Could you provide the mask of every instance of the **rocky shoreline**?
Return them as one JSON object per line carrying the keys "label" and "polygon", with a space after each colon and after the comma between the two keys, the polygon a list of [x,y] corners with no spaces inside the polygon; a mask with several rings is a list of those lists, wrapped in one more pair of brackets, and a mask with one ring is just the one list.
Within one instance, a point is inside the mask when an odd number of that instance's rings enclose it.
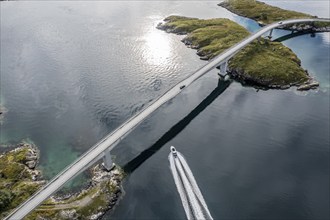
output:
{"label": "rocky shoreline", "polygon": [[[297,87],[298,92],[299,91],[306,91],[312,89],[317,89],[319,86],[319,82],[318,82],[311,77],[309,76],[308,80],[302,83],[296,82],[285,85],[280,85],[272,84],[271,85],[269,81],[265,81],[262,79],[254,78],[248,74],[243,71],[242,69],[236,68],[228,68],[227,72],[233,80],[234,79],[239,82],[243,85],[251,86],[257,89],[264,89],[262,90],[271,89],[277,89],[284,90],[288,89],[293,86]],[[306,70],[306,74],[308,75],[308,73]]]}
{"label": "rocky shoreline", "polygon": [[72,194],[68,193],[64,195],[56,195],[52,196],[26,218],[29,219],[33,219],[37,218],[48,219],[88,219],[99,219],[108,211],[113,209],[117,205],[119,200],[123,195],[124,192],[121,185],[123,174],[120,168],[116,167],[109,171],[105,170],[103,166],[98,164],[90,170],[91,177],[89,185],[78,192]]}
{"label": "rocky shoreline", "polygon": [[[32,181],[38,181],[42,179],[42,173],[41,171],[36,169],[37,164],[38,165],[40,157],[40,152],[36,145],[24,141],[18,144],[17,144],[15,148],[10,150],[10,151],[1,155],[0,154],[0,158],[4,158],[6,154],[12,154],[12,157],[17,157],[11,159],[11,162],[15,160],[16,158],[17,162],[15,163],[20,163],[26,166],[24,171],[28,172],[31,176]],[[4,175],[3,174],[0,170],[0,174]]]}
{"label": "rocky shoreline", "polygon": [[[116,166],[109,172],[102,165],[97,164],[89,170],[90,178],[89,184],[78,192],[74,193],[69,193],[65,195],[54,195],[47,200],[41,205],[26,217],[26,219],[99,219],[109,210],[113,209],[123,194],[123,190],[121,184],[124,174],[122,170]],[[47,183],[42,178],[42,172],[37,167],[40,157],[40,152],[35,145],[24,141],[16,145],[16,148],[12,149],[0,154],[0,218],[4,218],[12,210],[28,198],[41,187]]]}

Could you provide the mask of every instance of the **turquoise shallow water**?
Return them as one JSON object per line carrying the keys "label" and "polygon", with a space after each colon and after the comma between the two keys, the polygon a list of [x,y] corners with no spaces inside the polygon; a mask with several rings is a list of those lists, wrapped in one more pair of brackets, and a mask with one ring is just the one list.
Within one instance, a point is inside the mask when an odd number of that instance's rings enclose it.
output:
{"label": "turquoise shallow water", "polygon": [[[329,219],[329,69],[329,32],[311,38],[308,34],[282,42],[296,52],[303,65],[322,85],[317,91],[298,92],[293,89],[282,91],[257,91],[234,82],[228,85],[219,82],[215,71],[210,72],[192,87],[157,111],[116,147],[114,151],[116,161],[130,172],[124,185],[126,193],[115,210],[107,215],[118,219],[171,219],[184,218],[184,212],[171,175],[167,158],[170,145],[174,145],[186,158],[204,195],[212,216],[219,219]],[[1,95],[9,111],[1,129],[1,142],[16,141],[26,138],[33,140],[41,149],[41,166],[46,178],[51,178],[100,139],[173,85],[204,64],[195,53],[180,42],[181,36],[165,33],[156,29],[156,24],[171,13],[202,18],[225,17],[236,21],[253,32],[259,28],[256,22],[234,15],[212,2],[85,2],[1,2]],[[273,2],[321,16],[326,16],[324,1],[285,4]],[[84,178],[73,181],[70,186],[84,184]],[[275,31],[275,36],[287,34],[283,31]]]}

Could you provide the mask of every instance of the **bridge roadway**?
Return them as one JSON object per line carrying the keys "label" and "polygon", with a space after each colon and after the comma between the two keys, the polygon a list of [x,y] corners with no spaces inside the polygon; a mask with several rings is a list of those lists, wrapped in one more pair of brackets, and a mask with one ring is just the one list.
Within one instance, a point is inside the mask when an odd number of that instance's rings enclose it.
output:
{"label": "bridge roadway", "polygon": [[116,145],[138,125],[162,105],[176,96],[185,88],[192,84],[192,83],[211,70],[227,61],[239,51],[254,40],[275,28],[285,25],[299,23],[304,23],[320,21],[326,22],[330,22],[330,19],[314,18],[316,19],[293,19],[271,24],[264,27],[222,53],[211,60],[205,65],[199,69],[194,73],[174,86],[143,110],[130,118],[119,127],[97,143],[94,146],[61,172],[43,187],[9,214],[5,219],[22,219],[30,212],[50,196],[62,187],[66,183],[95,163],[98,160],[105,156],[105,151],[108,152],[112,150]]}

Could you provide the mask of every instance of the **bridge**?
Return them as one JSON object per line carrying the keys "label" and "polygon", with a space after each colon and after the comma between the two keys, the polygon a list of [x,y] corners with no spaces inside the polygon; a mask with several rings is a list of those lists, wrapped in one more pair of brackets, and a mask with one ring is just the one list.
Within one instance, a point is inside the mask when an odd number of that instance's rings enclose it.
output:
{"label": "bridge", "polygon": [[227,68],[229,59],[233,57],[238,52],[243,48],[256,39],[269,32],[270,36],[273,29],[292,24],[315,22],[330,22],[330,19],[312,18],[310,19],[293,19],[271,24],[264,27],[222,53],[211,60],[205,65],[188,77],[175,85],[143,110],[130,118],[124,123],[97,143],[65,169],[56,176],[27,200],[10,213],[5,219],[14,219],[12,220],[22,219],[45,200],[62,187],[66,183],[94,164],[94,163],[103,158],[104,165],[109,171],[113,165],[111,158],[110,151],[124,138],[151,114],[164,104],[179,94],[184,89],[211,70],[217,67],[220,67],[220,71],[225,72]]}

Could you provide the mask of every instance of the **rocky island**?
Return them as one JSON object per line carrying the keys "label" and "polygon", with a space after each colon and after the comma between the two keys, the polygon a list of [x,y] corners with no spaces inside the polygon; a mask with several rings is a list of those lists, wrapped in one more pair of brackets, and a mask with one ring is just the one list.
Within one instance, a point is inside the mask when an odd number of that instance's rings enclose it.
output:
{"label": "rocky island", "polygon": [[[276,22],[282,21],[283,20],[305,18],[317,18],[314,16],[304,13],[289,10],[285,10],[278,7],[272,6],[260,1],[252,0],[226,0],[218,4],[218,5],[225,8],[235,14],[252,19],[259,23],[262,26]],[[330,27],[329,23],[323,22],[314,22],[309,24],[289,25],[283,26],[279,28],[295,31],[316,32],[321,32],[330,31]]]}
{"label": "rocky island", "polygon": [[[235,79],[245,84],[260,88],[271,88],[286,89],[292,86],[298,86],[298,90],[306,90],[316,88],[319,84],[310,77],[306,70],[302,69],[299,58],[288,48],[281,43],[277,42],[273,42],[267,39],[261,39],[255,41],[243,49],[231,59],[229,61],[228,73]],[[208,60],[216,56],[242,40],[250,34],[245,28],[230,20],[221,18],[204,20],[204,19],[191,18],[179,16],[170,16],[164,19],[164,23],[158,24],[157,28],[165,31],[169,33],[182,34],[187,34],[182,40],[189,48],[197,49],[197,54],[204,60]]]}
{"label": "rocky island", "polygon": [[[124,176],[123,171],[117,166],[109,172],[104,169],[102,165],[96,165],[90,171],[91,178],[88,186],[76,193],[65,196],[54,195],[46,201],[26,217],[26,219],[99,219],[107,211],[115,206],[123,191],[121,187],[121,182]],[[41,171],[36,168],[39,160],[40,154],[38,149],[33,143],[23,142],[18,144],[13,148],[13,146],[8,147],[13,149],[6,152],[0,155],[0,218],[4,218],[8,214],[21,203],[23,202],[44,185],[46,181],[42,179]]]}

